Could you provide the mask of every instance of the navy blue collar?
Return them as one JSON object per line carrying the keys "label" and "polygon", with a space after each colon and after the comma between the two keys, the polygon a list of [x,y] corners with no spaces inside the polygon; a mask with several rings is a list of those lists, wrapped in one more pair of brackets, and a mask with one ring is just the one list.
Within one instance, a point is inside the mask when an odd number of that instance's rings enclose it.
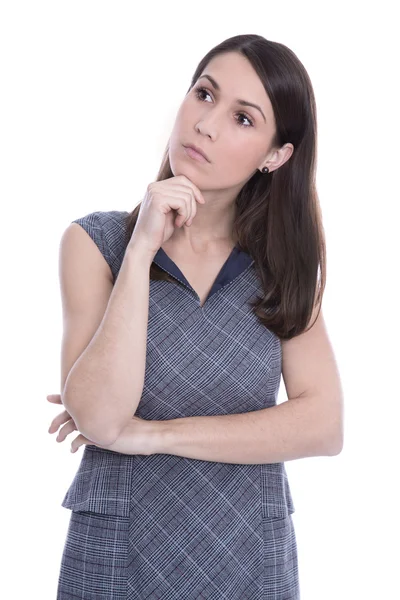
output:
{"label": "navy blue collar", "polygon": [[[209,297],[223,287],[229,283],[245,270],[248,266],[254,262],[251,256],[236,245],[232,250],[231,253],[223,265],[215,280],[208,296]],[[194,291],[190,284],[176,264],[166,253],[160,246],[153,260],[157,265]]]}

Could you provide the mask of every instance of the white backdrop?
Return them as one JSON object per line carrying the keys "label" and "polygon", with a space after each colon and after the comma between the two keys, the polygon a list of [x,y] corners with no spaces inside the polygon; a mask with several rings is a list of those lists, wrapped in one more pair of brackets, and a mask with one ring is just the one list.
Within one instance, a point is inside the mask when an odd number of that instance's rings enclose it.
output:
{"label": "white backdrop", "polygon": [[[22,2],[11,0],[0,5],[0,99],[2,310],[2,490],[1,498],[3,563],[2,598],[54,600],[70,512],[60,504],[81,460],[83,448],[73,455],[68,450],[74,435],[59,445],[46,430],[61,407],[47,402],[46,395],[59,392],[62,320],[58,270],[58,252],[61,235],[72,220],[96,210],[131,210],[142,198],[149,182],[154,181],[178,109],[197,63],[210,48],[235,34],[256,33],[289,46],[304,64],[313,83],[318,113],[318,187],[327,242],[328,276],[323,305],[324,316],[341,374],[345,403],[345,436],[343,452],[337,456],[289,461],[286,465],[296,510],[293,516],[297,536],[302,600],[364,600],[400,597],[398,578],[399,546],[398,495],[399,337],[398,312],[399,244],[399,137],[398,34],[394,2],[257,2],[187,2],[145,3],[78,0]],[[287,399],[282,380],[279,401]]]}

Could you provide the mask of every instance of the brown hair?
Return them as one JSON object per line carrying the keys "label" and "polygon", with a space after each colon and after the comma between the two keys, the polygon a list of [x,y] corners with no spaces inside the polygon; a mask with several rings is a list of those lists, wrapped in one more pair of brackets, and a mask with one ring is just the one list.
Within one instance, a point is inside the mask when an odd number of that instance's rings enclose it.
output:
{"label": "brown hair", "polygon": [[[250,305],[256,315],[264,325],[282,339],[289,339],[305,331],[310,322],[315,306],[319,302],[319,313],[326,281],[326,256],[325,239],[316,185],[316,158],[317,136],[316,105],[311,81],[303,65],[291,49],[280,43],[270,41],[259,35],[250,34],[231,37],[210,50],[199,63],[193,75],[188,94],[211,59],[217,55],[234,51],[245,56],[260,77],[273,108],[276,126],[276,134],[271,146],[278,148],[289,142],[295,146],[291,157],[275,171],[264,175],[258,170],[242,188],[236,198],[236,213],[233,236],[240,248],[250,254],[263,286],[264,297],[257,297]],[[164,180],[174,176],[170,166],[168,142],[156,181]],[[150,269],[150,279],[177,281],[153,262]],[[127,243],[131,238],[140,208],[140,202],[127,217]]]}

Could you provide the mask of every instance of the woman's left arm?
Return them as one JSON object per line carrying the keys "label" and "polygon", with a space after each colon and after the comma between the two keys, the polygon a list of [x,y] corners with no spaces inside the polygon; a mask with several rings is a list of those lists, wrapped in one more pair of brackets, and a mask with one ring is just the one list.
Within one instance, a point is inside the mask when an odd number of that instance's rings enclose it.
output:
{"label": "woman's left arm", "polygon": [[[290,340],[282,340],[282,373],[289,400],[278,405],[246,413],[210,416],[193,416],[168,420],[144,420],[135,416],[112,445],[101,447],[123,453],[149,455],[159,453],[169,454],[201,460],[242,464],[250,464],[283,462],[311,456],[331,456],[339,454],[343,447],[343,394],[339,374],[334,355],[320,310],[318,318],[309,330]],[[80,434],[71,442],[71,451],[76,451],[80,445],[94,443]],[[62,441],[73,429],[67,423],[60,432],[58,441]],[[314,311],[311,323],[316,315]]]}
{"label": "woman's left arm", "polygon": [[272,463],[322,455],[331,456],[339,454],[343,447],[343,394],[338,370],[321,311],[318,316],[315,308],[310,321],[312,328],[290,340],[282,340],[282,373],[286,389],[288,400],[278,405],[247,413],[212,416],[195,416],[155,422],[150,444],[152,453],[164,453],[202,460],[245,464]]}

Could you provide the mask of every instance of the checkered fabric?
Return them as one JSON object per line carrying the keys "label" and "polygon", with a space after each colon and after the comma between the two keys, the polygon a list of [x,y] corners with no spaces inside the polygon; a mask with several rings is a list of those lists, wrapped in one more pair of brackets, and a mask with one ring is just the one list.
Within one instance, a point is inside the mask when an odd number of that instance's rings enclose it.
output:
{"label": "checkered fabric", "polygon": [[[300,599],[296,538],[292,516],[295,510],[284,463],[242,464],[211,462],[164,454],[130,456],[86,445],[77,472],[62,502],[62,506],[72,511],[61,563],[57,600],[79,598],[92,599],[233,600],[296,600]],[[281,376],[281,340],[260,323],[247,302],[263,290],[250,255],[235,247],[218,275],[203,307],[197,294],[178,267],[160,247],[153,261],[173,276],[176,282],[151,280],[144,388],[136,413],[140,418],[162,420],[198,415],[221,415],[256,411],[276,404]],[[124,254],[127,211],[98,211],[75,220],[92,238],[109,264],[115,283]]]}

